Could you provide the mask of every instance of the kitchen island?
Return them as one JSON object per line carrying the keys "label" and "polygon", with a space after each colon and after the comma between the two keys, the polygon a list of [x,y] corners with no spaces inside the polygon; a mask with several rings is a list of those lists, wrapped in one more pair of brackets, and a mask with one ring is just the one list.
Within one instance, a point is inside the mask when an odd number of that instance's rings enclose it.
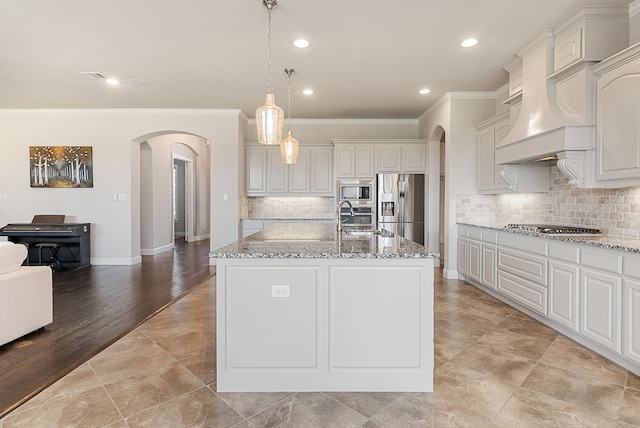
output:
{"label": "kitchen island", "polygon": [[336,233],[335,225],[317,224],[278,224],[210,253],[216,263],[217,303],[217,391],[417,391],[428,392],[433,390],[433,299],[434,259],[439,254],[387,231],[375,234],[367,230],[354,230],[350,233]]}

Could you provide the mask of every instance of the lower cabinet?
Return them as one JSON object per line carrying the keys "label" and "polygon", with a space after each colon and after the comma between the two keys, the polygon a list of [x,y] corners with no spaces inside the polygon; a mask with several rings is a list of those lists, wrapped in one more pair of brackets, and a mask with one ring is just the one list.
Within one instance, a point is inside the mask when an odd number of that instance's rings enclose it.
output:
{"label": "lower cabinet", "polygon": [[457,261],[458,263],[458,272],[463,275],[467,275],[468,271],[468,250],[469,242],[468,238],[460,237],[458,241]]}
{"label": "lower cabinet", "polygon": [[578,294],[579,266],[554,260],[549,260],[549,287],[548,314],[549,318],[557,322],[574,331],[578,332]]}
{"label": "lower cabinet", "polygon": [[497,288],[497,245],[482,242],[482,272],[481,283],[487,287],[496,290]]}
{"label": "lower cabinet", "polygon": [[623,323],[622,327],[623,333],[623,343],[622,354],[629,359],[640,364],[640,281],[635,280],[625,279],[623,285]]}
{"label": "lower cabinet", "polygon": [[480,241],[469,239],[468,244],[468,268],[467,275],[471,278],[476,281],[481,281],[482,271],[482,265],[481,261],[482,251],[482,244]]}
{"label": "lower cabinet", "polygon": [[580,298],[580,334],[616,352],[620,352],[620,320],[619,315],[621,280],[619,276],[582,267],[581,271]]}
{"label": "lower cabinet", "polygon": [[460,227],[458,247],[459,272],[462,279],[481,287],[507,303],[518,304],[533,316],[597,352],[640,375],[640,255],[633,252],[625,252],[583,244],[528,236],[464,225]]}

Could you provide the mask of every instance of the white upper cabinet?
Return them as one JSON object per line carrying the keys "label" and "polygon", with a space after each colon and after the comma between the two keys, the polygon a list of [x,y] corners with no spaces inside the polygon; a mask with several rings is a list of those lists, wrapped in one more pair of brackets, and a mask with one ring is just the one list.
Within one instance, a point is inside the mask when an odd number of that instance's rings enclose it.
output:
{"label": "white upper cabinet", "polygon": [[548,182],[549,173],[548,168],[545,164],[511,164],[499,165],[495,163],[495,147],[503,140],[510,130],[510,119],[509,112],[504,112],[476,125],[477,151],[477,188],[482,193],[525,192],[547,192],[549,187]]}
{"label": "white upper cabinet", "polygon": [[628,46],[629,29],[628,18],[628,8],[612,7],[586,7],[564,24],[555,30],[554,57],[554,72],[559,72],[584,62],[595,62],[600,61],[622,50]]}
{"label": "white upper cabinet", "polygon": [[414,173],[427,173],[427,146],[426,142],[421,144],[413,144],[400,141],[392,145],[379,145],[377,148],[376,172]]}
{"label": "white upper cabinet", "polygon": [[335,190],[334,187],[333,162],[333,149],[329,148],[319,148],[313,150],[311,154],[311,173],[310,178],[311,194],[318,195],[333,195]]}
{"label": "white upper cabinet", "polygon": [[479,124],[476,129],[478,153],[477,164],[478,168],[477,173],[478,180],[477,185],[479,191],[486,191],[490,193],[496,190],[503,190],[507,189],[507,185],[499,174],[500,170],[499,166],[495,164],[495,147],[509,131],[510,127],[510,123],[509,112],[505,112]]}
{"label": "white upper cabinet", "polygon": [[262,194],[266,193],[266,148],[262,147],[246,148],[246,187],[247,194]]}
{"label": "white upper cabinet", "polygon": [[296,164],[290,165],[282,164],[279,146],[250,146],[246,148],[246,190],[248,196],[286,195],[303,195],[334,196],[333,157],[333,148],[326,144],[319,144],[315,146],[300,147]]}
{"label": "white upper cabinet", "polygon": [[342,144],[335,144],[335,160],[336,178],[373,178],[375,174],[374,165],[374,146],[370,145]]}
{"label": "white upper cabinet", "polygon": [[640,130],[638,126],[640,122],[640,57],[640,45],[636,45],[599,64],[593,69],[597,79],[597,120],[596,165],[595,178],[597,187],[612,187],[635,186],[640,185]]}

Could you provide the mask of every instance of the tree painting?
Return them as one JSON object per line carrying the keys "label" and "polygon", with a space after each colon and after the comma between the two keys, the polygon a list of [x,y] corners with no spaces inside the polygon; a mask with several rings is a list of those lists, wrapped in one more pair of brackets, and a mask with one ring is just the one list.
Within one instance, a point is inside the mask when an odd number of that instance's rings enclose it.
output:
{"label": "tree painting", "polygon": [[93,188],[92,146],[30,146],[29,150],[30,158],[30,175],[31,187],[66,188]]}

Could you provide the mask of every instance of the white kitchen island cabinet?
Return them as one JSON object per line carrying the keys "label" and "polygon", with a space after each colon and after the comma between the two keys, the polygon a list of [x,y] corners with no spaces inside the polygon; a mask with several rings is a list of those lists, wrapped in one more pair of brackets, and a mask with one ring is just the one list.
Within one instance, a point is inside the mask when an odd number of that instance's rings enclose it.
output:
{"label": "white kitchen island cabinet", "polygon": [[216,260],[217,306],[217,391],[433,391],[433,258],[439,256],[417,244],[387,232],[366,237],[337,234],[333,225],[277,225],[211,253]]}

